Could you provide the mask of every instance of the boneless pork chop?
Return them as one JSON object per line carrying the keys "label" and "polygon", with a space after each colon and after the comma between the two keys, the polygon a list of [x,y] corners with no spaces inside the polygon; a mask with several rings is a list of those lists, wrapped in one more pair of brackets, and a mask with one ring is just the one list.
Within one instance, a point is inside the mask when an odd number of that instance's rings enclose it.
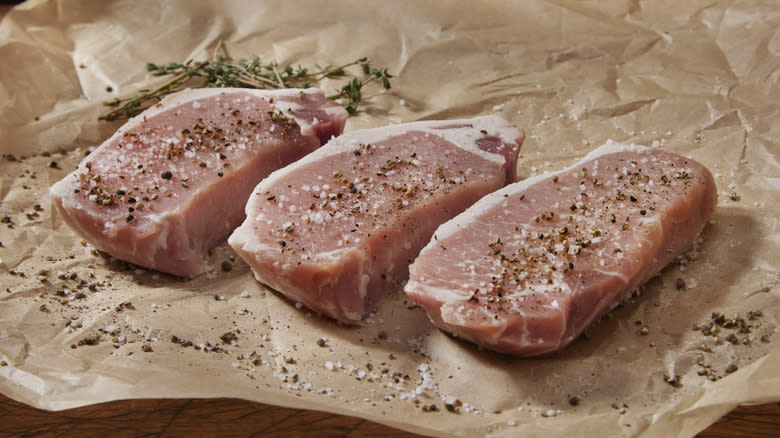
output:
{"label": "boneless pork chop", "polygon": [[592,323],[629,296],[631,292],[657,274],[662,268],[691,247],[710,217],[716,202],[715,186],[710,171],[691,159],[656,149],[608,143],[565,170],[515,183],[485,197],[460,215],[438,228],[433,238],[410,267],[410,279],[404,291],[426,311],[433,323],[439,328],[492,350],[518,356],[538,355],[555,351],[567,345]]}
{"label": "boneless pork chop", "polygon": [[50,192],[55,205],[66,223],[97,248],[126,261],[179,276],[194,277],[208,270],[208,251],[224,239],[244,218],[244,206],[254,186],[272,171],[290,163],[313,151],[330,138],[341,133],[347,116],[343,108],[327,99],[320,90],[297,90],[200,89],[177,92],[129,121],[84,159],[77,169],[51,187]]}
{"label": "boneless pork chop", "polygon": [[229,242],[252,268],[258,280],[316,311],[346,323],[356,323],[376,308],[387,293],[399,289],[408,275],[408,266],[439,224],[450,218],[484,195],[516,179],[516,160],[524,134],[496,115],[465,120],[416,122],[354,132],[342,135],[307,157],[272,174],[255,189],[246,207],[247,219],[229,238]]}

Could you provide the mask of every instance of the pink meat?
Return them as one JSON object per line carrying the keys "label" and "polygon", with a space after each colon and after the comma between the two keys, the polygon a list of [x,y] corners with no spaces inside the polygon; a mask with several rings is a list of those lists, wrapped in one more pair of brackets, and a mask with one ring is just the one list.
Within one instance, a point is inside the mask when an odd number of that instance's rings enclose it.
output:
{"label": "pink meat", "polygon": [[517,356],[530,356],[554,352],[569,344],[591,324],[628,297],[630,293],[691,247],[710,217],[716,202],[716,188],[708,169],[693,160],[660,150],[608,143],[566,170],[515,183],[485,197],[460,215],[438,228],[433,238],[410,267],[410,279],[404,291],[426,311],[433,323],[443,330],[492,350]]}
{"label": "pink meat", "polygon": [[76,170],[51,187],[50,192],[55,205],[66,223],[97,248],[123,260],[178,276],[194,277],[208,271],[208,251],[222,241],[244,218],[244,206],[253,188],[265,176],[313,151],[330,138],[341,133],[347,116],[343,108],[327,99],[319,90],[297,90],[200,89],[178,92],[126,123],[110,138],[85,158]]}
{"label": "pink meat", "polygon": [[399,289],[408,275],[408,265],[429,239],[436,227],[484,195],[512,181],[523,133],[498,116],[452,121],[417,122],[355,132],[338,137],[311,155],[274,173],[257,186],[247,205],[247,220],[229,237],[229,242],[253,270],[258,280],[311,309],[346,323],[356,323],[377,307],[386,294]]}

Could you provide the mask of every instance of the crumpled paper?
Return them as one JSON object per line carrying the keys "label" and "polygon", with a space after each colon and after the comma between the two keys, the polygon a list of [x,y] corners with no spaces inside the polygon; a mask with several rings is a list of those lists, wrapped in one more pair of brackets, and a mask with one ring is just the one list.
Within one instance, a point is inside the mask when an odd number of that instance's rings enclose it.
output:
{"label": "crumpled paper", "polygon": [[[17,6],[0,24],[0,196],[0,282],[0,392],[40,408],[56,410],[116,399],[159,397],[231,397],[358,416],[413,432],[439,436],[692,436],[738,404],[780,401],[780,351],[777,346],[780,191],[779,138],[780,7],[772,2],[676,2],[673,7],[657,2],[610,1],[438,2],[271,1],[249,4],[239,1],[36,1]],[[248,268],[224,243],[211,254],[216,270],[190,282],[127,265],[84,244],[53,211],[47,190],[120,125],[96,121],[106,101],[161,82],[145,72],[145,63],[208,59],[221,42],[235,59],[255,54],[284,64],[338,64],[366,56],[396,75],[391,91],[366,90],[360,112],[349,119],[346,130],[424,119],[440,119],[497,113],[527,131],[519,165],[521,179],[566,166],[609,139],[648,145],[684,154],[704,163],[714,173],[719,192],[718,206],[697,247],[563,351],[551,357],[522,360],[505,358],[444,335],[399,291],[359,327],[346,327],[302,309],[254,281]],[[339,82],[327,80],[322,87],[335,91]]]}

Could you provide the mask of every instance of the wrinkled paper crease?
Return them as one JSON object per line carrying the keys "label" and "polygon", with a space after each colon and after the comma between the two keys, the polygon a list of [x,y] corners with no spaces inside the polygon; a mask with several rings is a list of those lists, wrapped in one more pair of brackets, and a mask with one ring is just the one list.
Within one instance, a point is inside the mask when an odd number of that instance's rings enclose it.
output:
{"label": "wrinkled paper crease", "polygon": [[[0,393],[34,406],[55,410],[118,399],[160,397],[231,397],[358,416],[407,430],[435,436],[573,436],[693,436],[739,404],[780,401],[779,299],[780,135],[780,8],[772,1],[688,2],[578,1],[316,2],[168,1],[36,0],[15,7],[0,24],[0,216],[8,217],[0,226]],[[670,266],[635,296],[589,330],[588,335],[554,357],[509,361],[442,334],[399,291],[360,327],[345,327],[301,309],[256,282],[248,268],[225,243],[212,252],[213,272],[189,281],[124,266],[84,244],[54,212],[47,190],[120,125],[96,120],[106,109],[101,103],[162,83],[145,71],[146,63],[208,59],[221,43],[235,59],[255,54],[282,64],[335,65],[366,56],[395,75],[390,92],[367,86],[359,112],[348,120],[346,131],[408,121],[498,114],[524,129],[527,135],[517,169],[521,178],[561,169],[609,139],[662,148],[699,160],[714,173],[719,195],[717,208],[689,263]],[[712,312],[743,316],[760,309],[762,315],[750,321],[749,345],[716,341],[691,327],[710,322]],[[668,385],[663,376],[680,375],[682,386]],[[342,82],[328,78],[322,86],[334,92]],[[709,369],[720,378],[713,382],[698,373]],[[237,335],[232,343],[221,338],[229,331]],[[227,260],[233,270],[218,269]]]}

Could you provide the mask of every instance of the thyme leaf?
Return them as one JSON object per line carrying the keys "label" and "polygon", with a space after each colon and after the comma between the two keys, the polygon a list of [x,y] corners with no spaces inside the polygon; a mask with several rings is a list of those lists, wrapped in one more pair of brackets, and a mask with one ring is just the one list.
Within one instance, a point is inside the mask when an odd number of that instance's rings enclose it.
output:
{"label": "thyme leaf", "polygon": [[[103,104],[114,109],[98,119],[112,121],[133,117],[160,101],[164,96],[188,88],[223,87],[238,87],[263,89],[306,88],[317,85],[325,78],[352,78],[348,82],[328,98],[342,104],[350,114],[355,112],[362,99],[362,90],[365,85],[376,81],[385,89],[391,89],[390,80],[393,76],[384,68],[376,68],[372,66],[369,59],[364,57],[342,65],[311,68],[289,65],[281,66],[274,60],[265,62],[257,55],[235,61],[225,54],[216,54],[212,60],[199,62],[189,60],[183,63],[171,62],[163,64],[147,63],[146,70],[154,76],[170,76],[168,80],[158,88],[138,90],[137,95],[108,101]],[[349,67],[358,67],[362,75],[353,75],[348,71]]]}

